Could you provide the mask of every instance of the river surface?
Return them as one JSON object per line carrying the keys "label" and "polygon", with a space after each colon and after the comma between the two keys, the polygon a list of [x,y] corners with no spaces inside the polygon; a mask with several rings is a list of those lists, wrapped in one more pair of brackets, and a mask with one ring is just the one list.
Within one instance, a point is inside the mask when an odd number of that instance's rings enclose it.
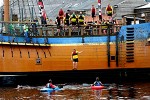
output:
{"label": "river surface", "polygon": [[61,90],[50,92],[49,93],[45,92],[46,93],[40,92],[40,89],[45,86],[27,86],[29,85],[24,86],[20,86],[15,88],[9,87],[1,87],[0,90],[0,100],[150,100],[150,82],[137,82],[135,83],[129,83],[117,84],[113,83],[109,84],[104,84],[105,86],[105,88],[100,90],[92,90],[90,87],[91,84],[84,83],[82,84],[63,84]]}

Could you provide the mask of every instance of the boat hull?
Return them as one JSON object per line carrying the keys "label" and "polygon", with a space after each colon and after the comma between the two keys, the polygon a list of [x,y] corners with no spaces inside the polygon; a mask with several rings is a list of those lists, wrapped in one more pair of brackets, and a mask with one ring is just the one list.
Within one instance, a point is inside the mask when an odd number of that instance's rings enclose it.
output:
{"label": "boat hull", "polygon": [[78,83],[79,84],[86,83],[91,84],[95,81],[95,77],[99,76],[101,81],[104,83],[111,83],[113,82],[118,83],[142,81],[140,82],[149,81],[150,73],[150,69],[149,68],[145,68],[141,69],[142,68],[134,69],[136,68],[132,68],[128,69],[104,69],[86,70],[79,70],[61,71],[53,71],[35,72],[15,72],[9,73],[11,72],[0,73],[0,82],[1,86],[8,86],[12,85],[16,87],[18,85],[26,85],[41,86],[46,85],[46,84],[50,78],[51,79],[53,80],[53,84],[74,84]]}
{"label": "boat hull", "polygon": [[[68,71],[73,69],[71,58],[71,53],[73,49],[77,49],[79,51],[84,51],[80,54],[79,55],[79,59],[78,66],[77,70],[83,70],[112,69],[117,69],[138,68],[150,68],[149,55],[150,57],[150,46],[145,46],[145,48],[140,47],[135,45],[134,47],[135,51],[134,58],[134,62],[126,62],[126,52],[125,43],[119,44],[122,50],[120,52],[119,50],[118,61],[116,58],[116,44],[111,43],[113,44],[110,45],[110,61],[108,58],[107,44],[91,44],[65,45],[54,45],[42,47],[43,46],[34,46],[14,45],[0,45],[0,72],[33,72],[54,71]],[[143,44],[140,42],[136,42],[138,45]],[[111,58],[115,58],[113,59],[111,59]]]}

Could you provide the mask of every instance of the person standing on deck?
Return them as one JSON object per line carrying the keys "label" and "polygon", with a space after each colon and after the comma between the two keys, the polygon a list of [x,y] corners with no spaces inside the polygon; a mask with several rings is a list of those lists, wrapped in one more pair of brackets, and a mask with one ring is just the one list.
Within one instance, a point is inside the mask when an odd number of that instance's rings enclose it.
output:
{"label": "person standing on deck", "polygon": [[80,51],[76,51],[76,49],[73,49],[73,51],[71,55],[71,59],[73,62],[73,70],[77,70],[78,60],[78,54],[84,52],[82,51],[78,52]]}
{"label": "person standing on deck", "polygon": [[59,15],[58,13],[60,20],[61,23],[59,24],[64,24],[63,19],[64,21],[64,12],[62,8],[59,10]]}
{"label": "person standing on deck", "polygon": [[93,22],[94,24],[94,19],[96,16],[96,7],[95,9],[94,5],[92,5],[91,11],[92,19],[93,17]]}
{"label": "person standing on deck", "polygon": [[70,19],[72,26],[75,26],[77,23],[77,17],[74,11],[73,13],[70,17]]}
{"label": "person standing on deck", "polygon": [[24,24],[23,28],[24,30],[25,41],[28,42],[28,34],[29,28],[27,24]]}
{"label": "person standing on deck", "polygon": [[84,19],[85,17],[82,13],[81,11],[78,18],[78,24],[80,25],[84,25]]}
{"label": "person standing on deck", "polygon": [[112,20],[113,11],[113,7],[112,6],[111,7],[109,3],[108,6],[106,8],[106,13],[109,19],[109,22],[113,21]]}
{"label": "person standing on deck", "polygon": [[70,15],[68,12],[68,10],[65,15],[65,17],[64,21],[65,25],[69,26],[70,22],[69,23]]}

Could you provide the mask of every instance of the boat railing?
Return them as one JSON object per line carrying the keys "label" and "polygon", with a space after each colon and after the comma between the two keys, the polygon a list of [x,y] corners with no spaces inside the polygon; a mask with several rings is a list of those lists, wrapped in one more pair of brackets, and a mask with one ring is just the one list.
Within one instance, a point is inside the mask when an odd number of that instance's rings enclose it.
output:
{"label": "boat railing", "polygon": [[[130,14],[122,15],[123,21],[123,25],[129,25],[126,23],[137,24],[142,23],[146,23],[150,22],[150,11],[143,11],[145,12],[134,13]],[[128,21],[128,19],[129,19],[129,20]],[[130,23],[130,21],[131,21],[131,22]]]}
{"label": "boat railing", "polygon": [[94,36],[99,35],[97,36],[103,35],[101,36],[108,35],[108,31],[106,30],[110,29],[110,35],[115,35],[116,32],[119,31],[122,25],[116,24],[91,24],[79,26],[67,26],[63,25],[59,26],[55,25],[38,25],[37,23],[33,22],[2,22],[1,20],[0,25],[1,23],[1,28],[0,33],[6,36],[24,36],[24,26],[26,25],[28,28],[28,36],[33,37],[64,37],[81,36]]}

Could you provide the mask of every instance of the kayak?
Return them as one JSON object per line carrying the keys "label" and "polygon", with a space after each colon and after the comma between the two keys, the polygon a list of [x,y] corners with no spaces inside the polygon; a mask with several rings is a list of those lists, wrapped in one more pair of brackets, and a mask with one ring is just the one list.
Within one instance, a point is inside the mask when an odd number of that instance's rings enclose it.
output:
{"label": "kayak", "polygon": [[95,89],[95,90],[99,89],[103,89],[105,87],[103,86],[91,86],[91,89]]}
{"label": "kayak", "polygon": [[51,88],[43,87],[43,88],[39,90],[42,92],[50,92],[58,90],[60,90],[60,88],[59,87]]}

